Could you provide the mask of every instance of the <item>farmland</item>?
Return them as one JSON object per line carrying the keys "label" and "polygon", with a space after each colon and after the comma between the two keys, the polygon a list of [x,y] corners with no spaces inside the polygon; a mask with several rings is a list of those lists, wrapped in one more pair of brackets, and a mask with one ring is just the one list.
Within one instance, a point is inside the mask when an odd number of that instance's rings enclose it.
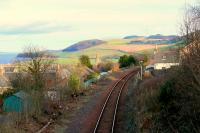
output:
{"label": "farmland", "polygon": [[[106,43],[85,49],[82,49],[78,51],[72,52],[58,52],[54,53],[57,57],[58,55],[58,63],[61,64],[71,64],[78,63],[78,58],[82,55],[88,55],[90,58],[92,63],[96,62],[95,61],[96,56],[98,55],[99,58],[104,61],[106,60],[110,60],[115,61],[119,58],[119,56],[126,54],[130,54],[147,53],[153,53],[153,49],[155,48],[155,44],[143,44],[145,45],[137,44],[129,44],[129,41],[131,40],[119,39],[113,39],[111,40],[107,40]],[[169,47],[169,45],[158,45],[158,48],[165,48]]]}

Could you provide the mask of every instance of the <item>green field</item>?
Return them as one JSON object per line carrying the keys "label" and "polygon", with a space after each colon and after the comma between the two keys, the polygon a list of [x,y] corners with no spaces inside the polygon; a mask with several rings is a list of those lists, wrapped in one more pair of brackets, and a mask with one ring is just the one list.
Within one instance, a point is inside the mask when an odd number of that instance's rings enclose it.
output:
{"label": "green field", "polygon": [[61,64],[72,64],[80,62],[78,60],[81,55],[88,55],[90,58],[92,63],[96,62],[95,61],[96,56],[98,56],[102,61],[109,60],[113,58],[113,59],[122,55],[127,54],[127,53],[116,50],[112,50],[100,49],[88,48],[90,49],[87,49],[75,52],[63,52],[53,53],[60,58],[58,58],[58,63]]}
{"label": "green field", "polygon": [[[78,51],[72,52],[58,52],[54,53],[58,58],[57,63],[62,64],[75,64],[79,63],[79,57],[82,55],[88,55],[90,58],[93,65],[96,57],[97,55],[101,62],[108,61],[110,61],[117,62],[119,57],[125,54],[137,54],[135,55],[141,54],[145,54],[149,55],[153,54],[154,49],[151,48],[151,49],[142,50],[129,53],[123,51],[119,49],[112,49],[111,45],[112,46],[114,47],[117,46],[130,46],[134,44],[128,44],[128,41],[121,39],[112,39],[103,44],[92,47]],[[158,49],[162,51],[169,49],[177,47],[176,45],[168,45],[170,46],[165,46],[161,48]]]}
{"label": "green field", "polygon": [[128,40],[120,39],[113,39],[106,42],[108,43],[106,44],[111,45],[121,45],[128,44],[130,42]]}

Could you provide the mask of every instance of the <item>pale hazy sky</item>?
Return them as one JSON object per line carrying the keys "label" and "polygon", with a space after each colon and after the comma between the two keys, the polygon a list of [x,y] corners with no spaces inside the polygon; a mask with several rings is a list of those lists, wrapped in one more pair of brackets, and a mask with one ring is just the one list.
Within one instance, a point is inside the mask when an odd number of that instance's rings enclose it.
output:
{"label": "pale hazy sky", "polygon": [[128,35],[145,35],[161,33],[162,34],[178,34],[182,16],[185,3],[190,3],[196,0],[0,0],[0,52],[15,51],[21,51],[25,46],[30,44],[43,46],[48,49],[62,49],[78,41],[97,38],[101,39],[114,38],[121,38]]}

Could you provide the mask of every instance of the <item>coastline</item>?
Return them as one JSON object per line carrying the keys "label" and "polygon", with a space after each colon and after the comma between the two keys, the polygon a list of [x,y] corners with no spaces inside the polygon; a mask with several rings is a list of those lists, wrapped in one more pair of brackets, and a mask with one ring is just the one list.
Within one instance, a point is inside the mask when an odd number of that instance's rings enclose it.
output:
{"label": "coastline", "polygon": [[4,52],[0,52],[0,64],[9,64],[13,62],[16,58],[18,53]]}

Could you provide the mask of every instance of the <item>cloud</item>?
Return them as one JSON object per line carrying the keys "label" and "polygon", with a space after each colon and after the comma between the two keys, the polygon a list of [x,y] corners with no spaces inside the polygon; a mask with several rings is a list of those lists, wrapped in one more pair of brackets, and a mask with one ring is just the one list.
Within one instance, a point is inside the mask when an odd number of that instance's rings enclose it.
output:
{"label": "cloud", "polygon": [[58,32],[65,32],[70,30],[70,27],[66,25],[54,24],[49,23],[45,23],[37,22],[38,23],[33,23],[20,26],[1,26],[0,29],[0,35],[25,35],[29,34],[27,35],[34,34],[42,34]]}
{"label": "cloud", "polygon": [[117,38],[133,34],[144,35],[160,33],[163,34],[176,34],[178,27],[177,23],[182,22],[182,11],[186,2],[190,3],[197,0],[176,0],[168,2],[161,0],[0,0],[0,17],[2,18],[0,22],[0,51],[20,50],[25,45],[30,43],[35,44],[39,44],[44,46],[48,46],[48,49],[57,49],[66,47],[66,44],[72,44],[78,41],[93,38]]}

